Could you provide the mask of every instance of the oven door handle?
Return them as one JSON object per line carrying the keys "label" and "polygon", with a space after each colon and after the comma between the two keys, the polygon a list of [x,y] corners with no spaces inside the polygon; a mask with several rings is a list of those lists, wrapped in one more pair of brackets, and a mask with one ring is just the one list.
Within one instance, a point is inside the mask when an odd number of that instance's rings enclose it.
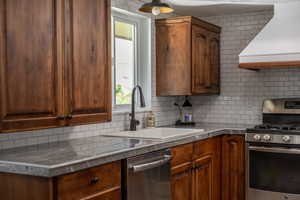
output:
{"label": "oven door handle", "polygon": [[300,154],[300,149],[290,149],[286,148],[272,147],[265,147],[253,146],[249,146],[248,149],[251,150],[263,152],[277,153],[281,153],[296,154]]}

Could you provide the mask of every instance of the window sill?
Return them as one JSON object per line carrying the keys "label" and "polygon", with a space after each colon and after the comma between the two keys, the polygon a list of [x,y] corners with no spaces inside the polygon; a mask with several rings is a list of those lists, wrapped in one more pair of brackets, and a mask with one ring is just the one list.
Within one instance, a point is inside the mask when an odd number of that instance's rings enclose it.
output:
{"label": "window sill", "polygon": [[[131,109],[125,108],[123,109],[121,109],[113,110],[113,114],[119,115],[120,114],[127,114],[131,113]],[[151,107],[148,107],[144,108],[136,108],[135,112],[138,113],[148,112],[152,111],[152,108]]]}

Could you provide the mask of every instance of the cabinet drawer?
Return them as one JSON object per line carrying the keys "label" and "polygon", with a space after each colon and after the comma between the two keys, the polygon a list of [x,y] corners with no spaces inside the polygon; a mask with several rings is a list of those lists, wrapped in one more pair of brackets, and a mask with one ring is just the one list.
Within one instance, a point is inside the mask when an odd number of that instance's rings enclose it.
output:
{"label": "cabinet drawer", "polygon": [[89,169],[85,170],[75,173],[63,176],[57,178],[57,190],[58,200],[68,200],[91,199],[88,197],[93,196],[106,191],[115,189],[119,189],[121,184],[121,162],[116,162]]}
{"label": "cabinet drawer", "polygon": [[181,164],[188,162],[191,162],[193,157],[193,144],[191,143],[192,144],[188,144],[175,147],[171,150],[172,152],[172,159],[171,163],[172,167],[174,167]]}
{"label": "cabinet drawer", "polygon": [[194,148],[194,159],[196,159],[204,155],[209,154],[216,154],[216,152],[220,149],[221,145],[220,141],[221,143],[220,137],[213,137],[215,138],[211,138],[203,140],[196,142],[195,141]]}

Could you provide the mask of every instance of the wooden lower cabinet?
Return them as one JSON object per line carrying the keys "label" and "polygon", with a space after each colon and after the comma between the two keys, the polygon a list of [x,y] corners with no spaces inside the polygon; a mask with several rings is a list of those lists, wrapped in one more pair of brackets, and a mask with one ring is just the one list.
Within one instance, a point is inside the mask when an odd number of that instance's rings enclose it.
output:
{"label": "wooden lower cabinet", "polygon": [[84,170],[74,173],[52,178],[47,178],[12,174],[4,173],[0,173],[0,191],[1,195],[0,199],[11,200],[121,200],[121,161],[115,162]]}
{"label": "wooden lower cabinet", "polygon": [[221,186],[221,162],[220,158],[221,148],[221,137],[218,137],[199,141],[194,144],[194,194],[194,200],[220,200]]}
{"label": "wooden lower cabinet", "polygon": [[13,174],[4,173],[0,173],[0,199],[3,200],[54,200],[53,183],[53,179],[44,178],[40,177],[29,176]]}
{"label": "wooden lower cabinet", "polygon": [[80,199],[81,200],[121,200],[121,190],[119,189],[115,190],[113,190],[102,193],[96,195],[92,195],[92,196]]}
{"label": "wooden lower cabinet", "polygon": [[193,143],[176,147],[172,149],[172,153],[173,157],[172,162],[172,177],[171,181],[172,189],[172,200],[245,200],[245,147],[244,136],[238,135],[226,135],[218,137],[203,140]]}
{"label": "wooden lower cabinet", "polygon": [[193,175],[194,187],[194,200],[212,200],[213,198],[213,190],[215,190],[213,187],[213,159],[211,155],[208,155],[195,161],[195,166]]}
{"label": "wooden lower cabinet", "polygon": [[176,147],[172,150],[173,154],[173,158],[176,162],[174,163],[180,163],[180,159],[177,153],[181,149],[186,149],[185,153],[186,155],[185,157],[183,152],[180,154],[181,160],[185,160],[187,162],[175,165],[172,165],[172,178],[171,182],[172,188],[172,194],[173,200],[220,200],[220,169],[220,161],[221,140],[219,137],[200,141],[189,145],[193,145],[193,152],[189,162],[187,159],[191,153],[187,149],[187,145]]}
{"label": "wooden lower cabinet", "polygon": [[226,135],[222,137],[222,200],[245,200],[245,143],[244,136],[238,135]]}
{"label": "wooden lower cabinet", "polygon": [[186,144],[188,145],[183,145],[176,147],[172,149],[172,157],[171,166],[172,164],[171,173],[171,182],[172,200],[192,200],[192,166],[193,148],[193,144]]}
{"label": "wooden lower cabinet", "polygon": [[[179,146],[172,149],[171,173],[171,182],[172,200],[245,200],[245,147],[244,136],[234,135],[226,135],[203,140],[193,143]],[[0,173],[0,199],[11,200],[121,200],[121,161],[111,163],[54,178],[46,178],[4,173]]]}
{"label": "wooden lower cabinet", "polygon": [[172,196],[172,200],[192,200],[192,163],[187,163],[180,165],[173,168],[171,174],[172,174],[171,181]]}

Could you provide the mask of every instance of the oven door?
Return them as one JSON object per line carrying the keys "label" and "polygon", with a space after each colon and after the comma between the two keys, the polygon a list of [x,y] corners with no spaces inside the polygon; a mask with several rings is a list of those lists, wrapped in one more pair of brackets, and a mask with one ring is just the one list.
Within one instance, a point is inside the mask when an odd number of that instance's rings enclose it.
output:
{"label": "oven door", "polygon": [[247,200],[300,200],[300,149],[294,149],[278,147],[269,147],[253,146],[248,144],[246,153],[247,163],[246,192]]}

